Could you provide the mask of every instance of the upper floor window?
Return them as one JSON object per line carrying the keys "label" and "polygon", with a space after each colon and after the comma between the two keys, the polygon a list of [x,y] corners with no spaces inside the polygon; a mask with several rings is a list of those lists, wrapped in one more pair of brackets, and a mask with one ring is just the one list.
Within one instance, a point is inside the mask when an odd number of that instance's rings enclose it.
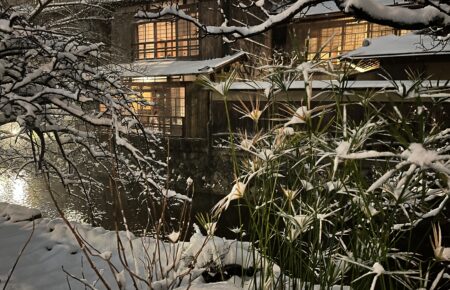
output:
{"label": "upper floor window", "polygon": [[135,58],[139,60],[147,59],[166,58],[188,57],[199,56],[199,38],[197,26],[185,20],[175,20],[173,21],[163,21],[143,23],[137,25],[137,40],[135,54]]}
{"label": "upper floor window", "polygon": [[308,58],[312,59],[319,50],[322,59],[334,58],[342,54],[356,49],[362,46],[364,39],[369,38],[373,38],[391,34],[402,35],[408,33],[408,31],[395,29],[390,27],[366,22],[367,21],[356,21],[351,18],[338,18],[340,19],[314,22],[310,28],[310,36],[308,46]]}

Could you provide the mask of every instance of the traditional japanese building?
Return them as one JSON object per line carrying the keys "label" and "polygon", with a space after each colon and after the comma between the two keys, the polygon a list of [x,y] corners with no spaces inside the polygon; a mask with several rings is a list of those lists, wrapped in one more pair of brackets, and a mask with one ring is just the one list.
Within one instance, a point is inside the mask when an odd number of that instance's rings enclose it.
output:
{"label": "traditional japanese building", "polygon": [[[350,79],[367,82],[353,85],[362,90],[364,84],[369,88],[380,87],[380,81],[371,83],[367,81],[384,80],[380,73],[387,72],[397,80],[408,80],[407,72],[419,71],[436,79],[445,79],[448,74],[438,68],[438,64],[450,57],[450,47],[435,45],[430,37],[411,35],[407,31],[357,20],[342,13],[332,1],[321,4],[299,13],[295,18],[261,35],[248,39],[244,39],[232,44],[224,43],[221,37],[201,36],[196,26],[186,21],[170,17],[148,20],[136,19],[135,14],[139,9],[152,10],[153,6],[136,1],[131,4],[124,2],[115,9],[111,30],[111,43],[125,69],[124,76],[134,89],[153,105],[137,108],[137,112],[142,116],[143,123],[158,130],[167,136],[189,138],[210,138],[212,134],[225,131],[224,110],[223,102],[197,85],[194,80],[200,75],[206,75],[213,80],[237,64],[262,56],[269,57],[274,50],[290,51],[294,50],[305,51],[307,60],[318,56],[321,60],[332,59],[336,62],[349,64],[352,68]],[[223,17],[217,6],[217,1],[189,1],[179,1],[180,8],[206,25],[217,25],[223,22]],[[225,12],[231,22],[252,24],[258,22],[258,15],[243,12],[231,6]],[[408,5],[407,1],[379,0],[388,5]],[[233,118],[237,122],[236,126],[243,125],[239,118]],[[237,95],[242,85],[234,86]]]}
{"label": "traditional japanese building", "polygon": [[[332,0],[302,11],[292,19],[262,34],[230,43],[225,41],[222,37],[203,35],[193,23],[174,17],[163,17],[151,20],[136,17],[137,10],[157,11],[160,5],[151,4],[147,1],[115,1],[101,0],[103,4],[108,3],[112,21],[107,25],[93,25],[88,22],[84,23],[90,30],[96,30],[100,40],[110,44],[114,57],[112,61],[120,66],[125,81],[148,102],[148,106],[136,105],[135,109],[144,125],[152,128],[166,136],[186,140],[202,140],[209,144],[213,135],[228,131],[224,116],[225,106],[222,99],[196,84],[198,76],[203,75],[213,80],[217,80],[232,69],[240,67],[241,77],[254,74],[252,68],[262,59],[269,59],[276,50],[287,52],[299,51],[305,60],[319,59],[331,60],[336,67],[343,65],[353,88],[358,90],[379,88],[387,75],[395,80],[406,80],[412,75],[422,75],[436,80],[449,79],[447,71],[441,69],[443,63],[450,62],[450,46],[434,41],[431,37],[412,34],[407,31],[357,20],[342,13]],[[178,2],[179,8],[205,25],[220,25],[226,16],[229,25],[250,25],[260,23],[265,16],[258,14],[258,9],[244,11],[226,1],[220,10],[217,1],[184,0]],[[260,94],[265,89],[247,85],[244,83],[233,85],[232,90],[235,97],[229,99],[231,109],[241,101],[250,102],[250,95]],[[245,128],[248,124],[239,117],[239,113],[231,110],[234,129]],[[301,100],[304,94],[302,80],[298,79],[291,95],[296,99]],[[378,0],[387,5],[411,5],[407,0]],[[327,86],[314,82],[316,91],[326,90]],[[315,80],[330,78],[315,74]],[[66,2],[59,0],[54,3]]]}
{"label": "traditional japanese building", "polygon": [[[407,31],[357,20],[341,12],[332,1],[317,5],[299,13],[296,17],[262,34],[230,43],[225,41],[222,37],[202,35],[198,28],[190,22],[172,17],[164,17],[152,20],[136,18],[138,10],[157,11],[159,6],[143,1],[98,0],[103,3],[110,2],[111,20],[107,25],[86,25],[100,35],[99,39],[109,44],[114,57],[111,61],[120,68],[124,80],[147,101],[148,105],[135,105],[136,112],[144,125],[164,135],[170,142],[171,154],[180,154],[183,158],[173,158],[179,163],[171,166],[184,171],[196,172],[195,180],[203,180],[202,175],[207,175],[206,180],[229,179],[221,183],[227,185],[233,177],[219,173],[217,178],[209,176],[215,174],[216,170],[226,168],[226,158],[217,158],[221,153],[218,149],[212,155],[214,140],[229,131],[225,110],[227,105],[233,131],[249,129],[252,122],[233,108],[243,103],[250,108],[257,101],[264,107],[263,98],[270,84],[264,81],[252,82],[241,80],[231,86],[230,94],[225,103],[222,97],[200,86],[196,81],[200,75],[215,81],[237,67],[243,74],[255,76],[252,67],[262,59],[269,59],[275,50],[287,52],[296,50],[303,53],[303,60],[321,59],[331,61],[335,67],[342,65],[349,70],[346,89],[359,93],[384,89],[386,93],[377,95],[378,101],[394,101],[396,85],[409,86],[408,77],[416,72],[431,79],[429,85],[440,85],[450,78],[450,73],[441,67],[450,61],[450,46],[434,41],[431,37],[412,34]],[[230,25],[250,25],[260,23],[263,17],[255,11],[244,12],[238,7],[229,5],[220,10],[216,0],[178,0],[179,8],[206,25],[219,25],[224,22],[224,14]],[[291,83],[289,89],[290,100],[300,102],[305,96],[306,83],[300,77]],[[312,83],[314,93],[330,90],[337,83],[326,76],[316,74]],[[406,0],[378,0],[387,5],[410,5]],[[323,102],[333,102],[326,93],[316,100]],[[260,129],[270,116],[262,115]],[[385,79],[388,74],[396,83]]]}
{"label": "traditional japanese building", "polygon": [[[141,117],[142,122],[167,136],[190,138],[207,138],[208,130],[210,97],[208,92],[200,88],[195,81],[199,75],[205,75],[211,78],[229,68],[233,64],[243,59],[246,55],[241,52],[227,52],[220,37],[200,37],[198,28],[188,21],[177,19],[173,17],[158,19],[154,21],[136,20],[135,15],[139,9],[152,9],[154,6],[136,3],[131,5],[124,2],[114,12],[112,24],[111,41],[114,51],[120,58],[116,61],[124,67],[123,76],[129,83],[131,87],[142,95],[151,105],[137,107],[137,112]],[[203,23],[216,23],[220,13],[210,7],[215,7],[216,1],[180,1],[180,9],[194,17],[198,17]]]}

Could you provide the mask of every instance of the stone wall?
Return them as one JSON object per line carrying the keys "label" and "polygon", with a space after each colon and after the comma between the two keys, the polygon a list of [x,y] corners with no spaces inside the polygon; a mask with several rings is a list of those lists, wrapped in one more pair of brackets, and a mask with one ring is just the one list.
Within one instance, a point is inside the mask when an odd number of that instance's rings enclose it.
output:
{"label": "stone wall", "polygon": [[232,158],[229,149],[221,148],[211,148],[205,139],[170,139],[170,157],[169,166],[170,178],[173,188],[180,193],[185,192],[186,188],[186,181],[189,177],[193,180],[195,188],[195,193],[203,195],[224,195],[228,193],[232,186],[234,179]]}

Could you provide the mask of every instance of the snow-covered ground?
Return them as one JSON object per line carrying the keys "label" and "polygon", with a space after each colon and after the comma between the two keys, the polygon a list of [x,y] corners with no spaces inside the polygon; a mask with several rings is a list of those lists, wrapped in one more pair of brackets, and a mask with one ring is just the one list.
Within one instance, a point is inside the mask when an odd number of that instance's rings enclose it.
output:
{"label": "snow-covered ground", "polygon": [[[95,228],[85,224],[71,223],[71,227],[83,241],[84,247],[80,246],[69,226],[61,219],[42,218],[39,210],[31,209],[21,206],[0,202],[0,289],[7,283],[7,289],[23,290],[40,289],[50,290],[73,289],[107,289],[89,263],[95,264],[95,268],[111,289],[150,289],[147,281],[151,281],[151,289],[175,289],[180,290],[213,289],[218,290],[253,289],[258,278],[261,267],[252,263],[260,258],[253,255],[249,244],[215,237],[209,237],[197,232],[192,236],[189,242],[159,242],[151,238],[137,237],[130,233],[109,231],[102,228]],[[234,272],[223,270],[223,274],[227,275],[228,280],[223,282],[206,283],[204,277],[206,272],[208,281],[214,274],[214,270],[219,265],[224,269],[234,266]],[[169,235],[169,239],[178,239],[177,233]],[[276,273],[280,269],[275,266],[272,270]],[[241,265],[244,269],[235,275]],[[123,250],[118,250],[118,244],[123,246]],[[15,270],[9,275],[11,268]],[[248,273],[240,277],[243,272]]]}
{"label": "snow-covered ground", "polygon": [[[40,218],[40,211],[0,202],[0,288],[4,287],[10,271],[19,257],[18,261],[7,288],[20,290],[37,289],[55,290],[66,289],[85,289],[84,282],[96,289],[106,289],[93,270],[70,229],[61,219]],[[118,253],[123,252],[128,262],[128,268],[141,277],[147,277],[150,268],[153,289],[166,289],[173,282],[172,288],[185,289],[190,282],[196,286],[189,289],[203,289],[204,281],[201,275],[211,258],[222,256],[225,262],[233,264],[243,256],[236,256],[238,242],[228,241],[218,238],[208,239],[200,234],[194,234],[190,243],[157,243],[154,239],[133,237],[132,233],[108,231],[102,228],[94,228],[88,225],[73,223],[73,227],[85,241],[86,249],[92,252],[90,258],[112,289],[120,289],[119,284],[124,284],[126,289],[135,289],[131,278]],[[241,282],[239,278],[226,282],[204,285],[206,288],[221,289],[239,289],[231,281]],[[136,283],[140,289],[147,289],[145,282],[135,278]],[[124,246],[124,251],[118,251],[117,243],[119,236]],[[188,267],[194,258],[194,254],[198,256],[193,270]],[[176,280],[176,276],[188,273],[182,281]],[[146,264],[154,260],[157,268]],[[23,255],[18,255],[24,247]],[[161,255],[156,254],[158,247]],[[234,247],[236,251],[228,251]],[[227,250],[227,255],[222,251]],[[26,245],[30,237],[30,242]]]}

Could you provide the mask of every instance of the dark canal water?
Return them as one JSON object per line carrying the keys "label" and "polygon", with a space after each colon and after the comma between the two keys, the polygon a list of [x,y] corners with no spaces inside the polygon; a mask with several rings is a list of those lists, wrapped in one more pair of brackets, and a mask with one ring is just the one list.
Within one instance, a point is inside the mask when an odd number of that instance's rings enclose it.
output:
{"label": "dark canal water", "polygon": [[[4,173],[0,175],[0,202],[6,202],[39,209],[42,213],[44,217],[57,218],[59,215],[48,191],[45,181],[38,175],[35,176],[29,173],[23,173],[19,176]],[[149,225],[149,212],[158,215],[161,209],[161,205],[155,203],[153,208],[147,205],[149,204],[144,198],[135,196],[132,193],[123,200],[125,210],[125,214],[129,228],[136,234],[141,234],[145,231],[151,231],[151,225]],[[85,223],[90,223],[89,212],[89,208],[85,202],[66,193],[62,185],[57,181],[52,181],[51,186],[54,192],[58,204],[63,211],[65,215],[69,220]],[[109,185],[105,183],[105,192],[93,197],[95,225],[110,229],[115,229],[114,214],[114,210],[109,193]],[[186,203],[191,206],[190,222],[196,222],[196,215],[200,213],[207,213],[223,196],[210,193],[206,190],[202,190],[198,192],[194,192],[192,203]],[[239,223],[239,216],[237,207],[231,207],[222,217],[216,233],[218,236],[222,236],[235,239],[236,235],[229,229],[238,227]],[[166,207],[167,215],[167,224],[176,228],[179,221],[181,212],[183,208],[181,201],[170,199]]]}
{"label": "dark canal water", "polygon": [[[174,155],[170,162],[172,184],[168,189],[174,189],[181,194],[186,194],[186,181],[188,177],[193,179],[193,201],[185,203],[177,199],[170,199],[164,206],[166,214],[166,231],[176,230],[181,218],[181,214],[188,205],[190,214],[183,215],[191,222],[197,222],[196,216],[200,213],[207,213],[232,188],[232,181],[225,172],[229,171],[228,157],[223,154],[223,150],[211,155],[200,153],[186,153],[180,149],[185,147],[181,145],[171,150]],[[51,180],[50,185],[55,196],[57,203],[69,220],[101,226],[107,229],[115,229],[118,219],[114,217],[117,209],[113,205],[111,191],[109,187],[109,179],[101,176],[93,177],[97,180],[101,180],[103,187],[99,192],[91,196],[91,206],[79,198],[69,195],[58,180]],[[0,201],[38,209],[42,212],[44,217],[55,218],[60,216],[48,191],[47,184],[41,175],[26,171],[21,171],[19,176],[16,172],[6,171],[0,163]],[[121,198],[127,223],[130,230],[137,234],[151,231],[153,225],[151,220],[158,220],[163,207],[161,201],[156,201],[152,198],[143,196],[139,189],[127,188],[128,193]],[[237,235],[229,230],[240,226],[239,210],[232,206],[223,214],[216,232],[217,235],[232,238]],[[18,149],[25,148],[29,145],[16,140],[0,140],[0,146]],[[4,125],[1,129],[17,134],[19,128],[15,126]],[[123,229],[123,223],[118,226]]]}

